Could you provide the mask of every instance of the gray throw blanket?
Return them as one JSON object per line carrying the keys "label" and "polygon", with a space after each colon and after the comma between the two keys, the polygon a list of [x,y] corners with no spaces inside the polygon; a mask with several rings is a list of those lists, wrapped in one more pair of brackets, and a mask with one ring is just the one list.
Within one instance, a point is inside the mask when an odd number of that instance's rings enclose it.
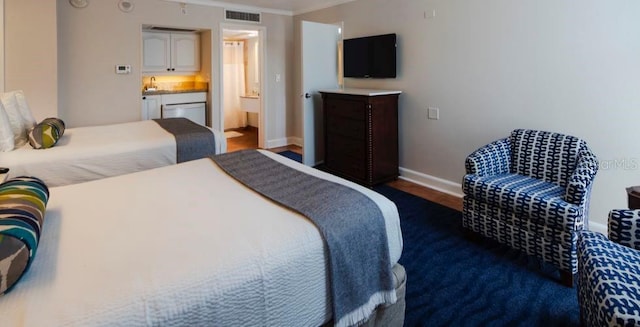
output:
{"label": "gray throw blanket", "polygon": [[245,150],[212,156],[212,160],[231,176],[262,195],[307,217],[317,226],[326,243],[329,253],[329,268],[334,320],[335,326],[348,326],[355,325],[367,318],[379,304],[388,304],[395,303],[396,299],[392,276],[384,218],[377,204],[367,196],[351,188],[304,173],[273,160],[255,150]]}
{"label": "gray throw blanket", "polygon": [[152,119],[166,130],[174,135],[176,142],[176,159],[177,163],[203,158],[211,155],[216,154],[215,137],[212,131],[207,128],[196,123],[186,118],[177,118]]}

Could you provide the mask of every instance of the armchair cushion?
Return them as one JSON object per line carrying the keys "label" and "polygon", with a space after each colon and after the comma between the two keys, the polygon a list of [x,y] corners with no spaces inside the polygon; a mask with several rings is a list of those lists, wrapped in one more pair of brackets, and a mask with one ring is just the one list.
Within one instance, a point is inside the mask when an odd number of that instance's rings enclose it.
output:
{"label": "armchair cushion", "polygon": [[577,221],[581,223],[583,209],[576,205],[566,202],[563,198],[565,190],[556,184],[517,174],[502,174],[489,176],[465,175],[463,182],[463,190],[465,195],[476,199],[493,206],[512,212],[517,216],[524,217],[534,221],[538,219],[538,224],[559,230],[574,230]]}
{"label": "armchair cushion", "polygon": [[611,210],[608,219],[608,235],[610,240],[619,244],[638,250],[640,250],[640,210],[618,209],[620,210]]}
{"label": "armchair cushion", "polygon": [[517,129],[511,132],[510,139],[512,146],[512,162],[511,173],[514,173],[557,184],[562,187],[566,187],[569,178],[573,173],[576,167],[580,150],[584,148],[587,144],[582,140],[573,136],[552,132],[533,130]]}
{"label": "armchair cushion", "polygon": [[578,258],[578,299],[581,310],[582,321],[588,326],[635,326],[640,324],[640,252],[610,241],[602,234],[589,231],[584,231],[579,234],[577,246]]}

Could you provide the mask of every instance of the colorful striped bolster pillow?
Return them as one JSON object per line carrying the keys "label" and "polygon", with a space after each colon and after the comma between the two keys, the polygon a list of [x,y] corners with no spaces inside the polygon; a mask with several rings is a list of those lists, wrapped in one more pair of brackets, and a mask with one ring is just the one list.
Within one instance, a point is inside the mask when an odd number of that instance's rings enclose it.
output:
{"label": "colorful striped bolster pillow", "polygon": [[28,136],[30,145],[35,149],[45,149],[53,147],[57,142],[63,135],[65,130],[65,124],[61,119],[57,118],[47,118],[38,124],[30,131]]}
{"label": "colorful striped bolster pillow", "polygon": [[18,281],[28,269],[35,255],[39,240],[46,206],[49,196],[49,189],[39,178],[22,176],[11,179],[0,185],[0,295],[9,291]]}

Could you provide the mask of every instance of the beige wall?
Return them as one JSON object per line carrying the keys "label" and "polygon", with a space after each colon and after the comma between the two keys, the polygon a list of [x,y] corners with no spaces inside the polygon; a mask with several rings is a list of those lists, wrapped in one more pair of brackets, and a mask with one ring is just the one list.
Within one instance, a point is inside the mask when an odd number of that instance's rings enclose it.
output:
{"label": "beige wall", "polygon": [[[403,175],[422,182],[460,193],[460,182],[464,172],[464,159],[470,152],[492,140],[506,136],[514,128],[533,128],[569,133],[586,139],[601,161],[601,168],[596,179],[591,205],[591,219],[602,231],[609,209],[627,207],[625,187],[640,184],[640,151],[637,143],[640,112],[640,1],[618,0],[605,1],[595,0],[576,1],[566,0],[488,0],[482,1],[460,0],[360,0],[332,8],[295,17],[296,22],[301,19],[329,23],[344,21],[345,38],[388,33],[398,33],[398,78],[381,80],[346,79],[346,86],[397,89],[404,91],[400,98],[400,163]],[[427,120],[428,106],[440,108],[440,120]],[[434,11],[435,17],[425,18],[425,13]]]}
{"label": "beige wall", "polygon": [[[214,120],[219,119],[218,51],[220,22],[224,22],[222,8],[187,4],[188,15],[181,14],[179,3],[154,0],[136,0],[134,11],[125,14],[117,9],[117,1],[92,1],[85,9],[77,9],[70,6],[67,0],[57,0],[59,71],[59,89],[60,115],[72,126],[96,125],[139,120],[141,101],[140,88],[141,28],[142,24],[202,29],[212,31],[202,35],[211,39],[202,40],[202,45],[213,47],[210,51],[203,50],[204,55],[210,52],[212,63],[202,66],[210,68],[211,101],[211,116]],[[276,74],[288,75],[286,64],[291,55],[292,16],[263,14],[261,26],[265,26],[267,31],[267,80]],[[266,85],[266,119],[270,122],[266,131],[266,139],[280,139],[286,137],[286,129],[277,119],[285,120],[289,104],[286,84],[291,79],[285,77],[283,83]],[[116,75],[113,68],[117,64],[131,64],[133,73],[128,75]]]}
{"label": "beige wall", "polygon": [[57,53],[56,6],[55,1],[29,0],[4,0],[5,65],[5,90],[23,90],[35,117],[38,121],[48,117],[58,116],[58,84]]}

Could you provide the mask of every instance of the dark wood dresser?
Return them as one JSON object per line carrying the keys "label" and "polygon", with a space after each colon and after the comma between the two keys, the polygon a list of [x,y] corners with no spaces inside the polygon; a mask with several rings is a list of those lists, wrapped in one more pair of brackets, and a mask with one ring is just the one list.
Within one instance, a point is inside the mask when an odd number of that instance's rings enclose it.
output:
{"label": "dark wood dresser", "polygon": [[398,99],[401,92],[397,91],[358,89],[344,89],[340,90],[321,90],[323,102],[325,141],[325,168],[329,172],[369,187],[381,183],[396,179],[399,175],[398,142]]}

